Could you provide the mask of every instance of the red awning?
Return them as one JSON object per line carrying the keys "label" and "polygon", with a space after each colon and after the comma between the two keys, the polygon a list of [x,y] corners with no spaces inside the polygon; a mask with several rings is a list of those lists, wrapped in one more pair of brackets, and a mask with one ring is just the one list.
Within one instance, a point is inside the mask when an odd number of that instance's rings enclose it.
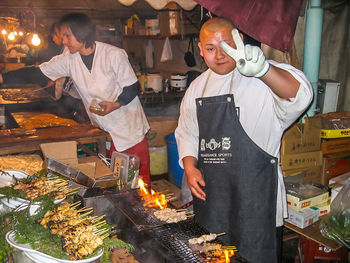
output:
{"label": "red awning", "polygon": [[300,10],[303,0],[218,0],[194,0],[199,4],[210,11],[215,15],[227,18],[233,21],[237,28],[253,38],[276,49],[283,51],[289,51],[293,39]]}

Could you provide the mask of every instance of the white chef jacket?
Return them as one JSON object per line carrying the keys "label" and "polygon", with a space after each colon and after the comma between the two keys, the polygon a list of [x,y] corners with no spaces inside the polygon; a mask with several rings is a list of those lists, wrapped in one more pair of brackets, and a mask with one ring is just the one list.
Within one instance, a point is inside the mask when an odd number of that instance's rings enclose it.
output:
{"label": "white chef jacket", "polygon": [[[235,105],[238,109],[240,122],[247,135],[261,148],[270,155],[280,158],[280,144],[283,133],[306,109],[312,100],[313,94],[311,85],[304,74],[290,65],[278,63],[274,61],[268,61],[273,65],[288,71],[301,83],[296,97],[288,100],[279,98],[269,87],[258,78],[250,77],[246,77],[240,74],[237,69],[225,75],[219,75],[209,69],[203,73],[191,83],[183,99],[181,104],[179,121],[175,133],[179,154],[179,164],[183,167],[182,159],[187,156],[192,156],[198,159],[198,128],[195,99],[201,97],[217,96],[229,93],[231,80],[232,78],[232,89]],[[283,226],[283,218],[287,217],[287,210],[286,195],[281,168],[279,166],[278,177],[278,188],[276,220],[276,226]],[[209,72],[211,72],[204,95],[202,95],[204,87],[208,77]]]}
{"label": "white chef jacket", "polygon": [[50,61],[44,63],[39,66],[42,72],[53,81],[61,77],[68,76],[72,78],[75,86],[83,102],[92,123],[93,124],[108,132],[111,136],[115,146],[118,151],[123,151],[135,145],[144,139],[145,135],[149,129],[149,125],[138,97],[136,96],[130,103],[119,108],[104,116],[95,115],[89,111],[89,106],[92,100],[113,102],[117,101],[118,97],[122,92],[124,87],[132,85],[138,80],[128,60],[126,52],[124,50],[114,46],[96,41],[96,47],[91,71],[88,70],[81,58],[79,51],[73,54],[67,53],[53,57]]}

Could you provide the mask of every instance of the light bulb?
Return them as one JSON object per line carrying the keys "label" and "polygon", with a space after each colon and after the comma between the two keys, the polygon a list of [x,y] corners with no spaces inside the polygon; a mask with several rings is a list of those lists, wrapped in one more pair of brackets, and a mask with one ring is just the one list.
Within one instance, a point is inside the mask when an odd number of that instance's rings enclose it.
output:
{"label": "light bulb", "polygon": [[4,28],[1,33],[4,35],[7,34],[6,30]]}
{"label": "light bulb", "polygon": [[33,34],[32,43],[35,47],[36,46],[40,45],[41,41],[38,35],[39,34]]}
{"label": "light bulb", "polygon": [[15,39],[15,36],[13,32],[12,32],[8,35],[8,39],[11,40],[11,41]]}

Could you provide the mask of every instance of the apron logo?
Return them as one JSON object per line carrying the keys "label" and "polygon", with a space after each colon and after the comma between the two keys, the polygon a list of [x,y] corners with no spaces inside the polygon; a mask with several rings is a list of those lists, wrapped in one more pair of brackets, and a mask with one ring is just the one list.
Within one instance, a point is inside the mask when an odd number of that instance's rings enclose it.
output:
{"label": "apron logo", "polygon": [[206,151],[204,150],[209,149],[213,151],[221,147],[223,151],[224,150],[229,150],[231,147],[231,142],[230,137],[223,137],[221,142],[217,142],[213,137],[208,143],[206,143],[204,138],[201,139],[200,146],[200,150],[202,151]]}
{"label": "apron logo", "polygon": [[231,144],[230,137],[223,137],[222,140],[222,149],[225,150],[229,150],[231,148]]}
{"label": "apron logo", "polygon": [[201,151],[205,151],[205,139],[201,139],[200,148]]}
{"label": "apron logo", "polygon": [[216,142],[216,141],[215,139],[211,139],[206,145],[206,147],[213,151],[214,150],[220,147],[221,145],[221,143],[220,142]]}

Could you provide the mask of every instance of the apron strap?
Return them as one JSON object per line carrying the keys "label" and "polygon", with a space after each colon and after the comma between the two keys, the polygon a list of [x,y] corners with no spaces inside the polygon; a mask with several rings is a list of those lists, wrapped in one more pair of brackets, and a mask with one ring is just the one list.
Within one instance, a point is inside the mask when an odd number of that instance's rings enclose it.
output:
{"label": "apron strap", "polygon": [[[203,90],[202,91],[201,97],[204,97],[204,95],[206,91],[208,85],[207,85],[212,72],[213,71],[209,70],[208,77],[206,79]],[[235,72],[232,72],[232,75],[230,83],[229,94],[233,94],[233,80],[235,76]]]}

